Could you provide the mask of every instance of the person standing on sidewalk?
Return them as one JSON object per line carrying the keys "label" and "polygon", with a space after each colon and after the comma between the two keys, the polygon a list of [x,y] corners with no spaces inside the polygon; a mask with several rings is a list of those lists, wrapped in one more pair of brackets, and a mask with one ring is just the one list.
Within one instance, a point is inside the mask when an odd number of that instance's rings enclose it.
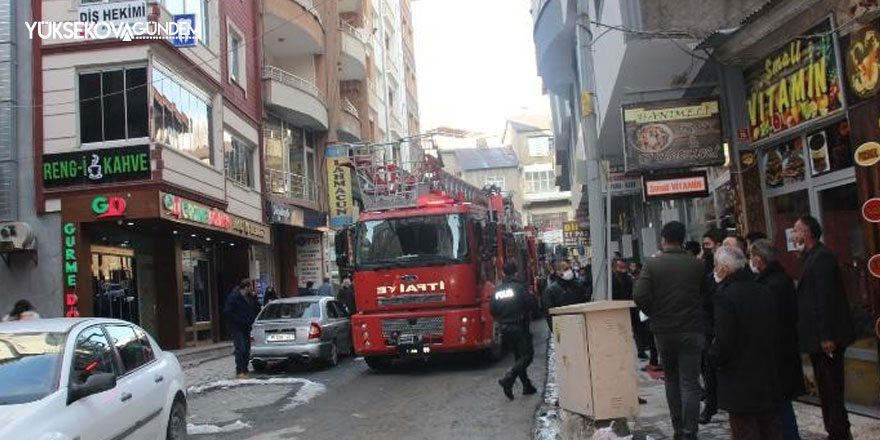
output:
{"label": "person standing on sidewalk", "polygon": [[664,225],[661,231],[661,243],[662,251],[658,256],[647,259],[635,285],[634,300],[649,318],[666,374],[665,386],[666,395],[676,439],[697,440],[700,405],[700,393],[699,380],[702,351],[705,343],[702,325],[701,292],[704,275],[704,264],[681,248],[686,235],[686,228],[681,222],[673,221]]}
{"label": "person standing on sidewalk", "polygon": [[778,373],[782,402],[782,411],[781,416],[784,440],[800,440],[797,423],[791,400],[806,393],[801,358],[798,348],[797,325],[797,297],[794,284],[778,260],[776,250],[772,242],[766,239],[757,239],[750,247],[750,264],[752,272],[757,274],[756,280],[765,286],[774,296],[776,303],[776,322],[779,338],[778,365]]}
{"label": "person standing on sidewalk", "polygon": [[543,308],[550,330],[553,331],[552,318],[549,312],[550,308],[560,307],[575,304],[587,302],[588,300],[587,292],[583,285],[575,279],[574,272],[571,267],[569,261],[565,259],[561,259],[554,262],[555,271],[555,275],[551,277],[551,282],[545,290],[542,297]]}
{"label": "person standing on sidewalk", "polygon": [[497,287],[490,301],[490,310],[494,320],[500,325],[504,344],[513,349],[515,361],[514,365],[498,382],[508,399],[513,400],[514,396],[512,388],[517,378],[521,381],[523,388],[523,395],[534,395],[537,391],[528,377],[527,370],[533,359],[534,353],[529,325],[531,315],[537,308],[537,301],[524,285],[516,280],[517,270],[517,265],[509,261],[503,268],[505,277],[502,283]]}
{"label": "person standing on sidewalk", "polygon": [[798,308],[798,332],[800,351],[809,354],[816,377],[825,427],[830,440],[847,440],[852,438],[848,416],[844,403],[844,352],[855,340],[855,331],[840,267],[835,256],[821,241],[822,229],[817,219],[810,216],[803,216],[794,225],[794,243],[802,248],[803,272],[797,288]]}
{"label": "person standing on sidewalk", "polygon": [[717,389],[716,370],[708,351],[714,337],[714,296],[716,289],[716,283],[713,276],[715,266],[714,259],[715,253],[722,245],[724,239],[722,230],[713,227],[702,236],[703,260],[705,268],[702,290],[703,332],[705,339],[705,347],[702,354],[701,370],[704,386],[703,395],[704,407],[700,415],[700,424],[709,424],[712,418],[717,412]]}
{"label": "person standing on sidewalk", "polygon": [[719,406],[729,412],[732,440],[782,440],[782,426],[780,409],[781,398],[777,357],[779,345],[775,297],[766,287],[755,281],[746,264],[746,257],[738,247],[724,246],[715,251],[714,279],[719,283],[715,295],[715,337],[710,349],[710,354],[717,369]]}
{"label": "person standing on sidewalk", "polygon": [[227,296],[224,308],[224,313],[227,319],[227,325],[234,344],[236,371],[236,378],[245,378],[248,371],[248,364],[250,356],[250,334],[255,317],[255,297],[252,293],[253,287],[249,279],[243,279]]}

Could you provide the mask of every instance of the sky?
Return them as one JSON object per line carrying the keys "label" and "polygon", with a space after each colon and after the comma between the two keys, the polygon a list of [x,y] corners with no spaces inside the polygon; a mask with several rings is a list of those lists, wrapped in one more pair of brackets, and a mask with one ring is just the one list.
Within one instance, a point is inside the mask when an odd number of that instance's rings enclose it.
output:
{"label": "sky", "polygon": [[441,126],[478,131],[489,134],[503,131],[507,117],[523,113],[525,108],[537,109],[549,113],[546,98],[541,95],[541,81],[537,74],[534,44],[532,37],[533,22],[530,12],[531,0],[417,0],[412,3],[419,105],[422,132]]}

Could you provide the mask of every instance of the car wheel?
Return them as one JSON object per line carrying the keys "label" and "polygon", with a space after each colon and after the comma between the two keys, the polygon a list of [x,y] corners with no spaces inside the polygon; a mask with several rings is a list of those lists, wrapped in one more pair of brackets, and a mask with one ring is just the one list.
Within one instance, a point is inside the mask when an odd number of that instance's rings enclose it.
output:
{"label": "car wheel", "polygon": [[388,356],[364,356],[365,361],[370,368],[374,370],[383,370],[388,369],[391,365],[391,358]]}
{"label": "car wheel", "polygon": [[182,399],[178,398],[173,403],[170,413],[166,436],[167,440],[183,440],[187,437],[186,414],[186,405]]}
{"label": "car wheel", "polygon": [[262,372],[266,370],[268,366],[267,362],[262,360],[252,360],[251,363],[255,371],[260,372]]}
{"label": "car wheel", "polygon": [[332,367],[337,365],[339,361],[339,355],[338,346],[335,340],[331,343],[330,354],[327,360],[328,365]]}

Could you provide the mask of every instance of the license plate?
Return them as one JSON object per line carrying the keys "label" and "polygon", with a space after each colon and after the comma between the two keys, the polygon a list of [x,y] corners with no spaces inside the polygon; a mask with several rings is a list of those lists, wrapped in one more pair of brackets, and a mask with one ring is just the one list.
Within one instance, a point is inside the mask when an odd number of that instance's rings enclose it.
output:
{"label": "license plate", "polygon": [[280,333],[282,334],[271,334],[267,336],[267,342],[286,342],[295,340],[295,334]]}

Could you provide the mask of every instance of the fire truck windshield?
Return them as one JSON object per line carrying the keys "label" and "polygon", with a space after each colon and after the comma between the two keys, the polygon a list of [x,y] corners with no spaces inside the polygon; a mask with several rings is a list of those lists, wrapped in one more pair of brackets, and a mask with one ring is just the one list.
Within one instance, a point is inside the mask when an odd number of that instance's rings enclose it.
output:
{"label": "fire truck windshield", "polygon": [[468,255],[467,236],[463,216],[458,214],[418,217],[407,217],[365,221],[358,224],[357,241],[357,266],[362,267],[372,267],[388,265],[401,266],[414,266],[427,263],[444,263],[464,261]]}

